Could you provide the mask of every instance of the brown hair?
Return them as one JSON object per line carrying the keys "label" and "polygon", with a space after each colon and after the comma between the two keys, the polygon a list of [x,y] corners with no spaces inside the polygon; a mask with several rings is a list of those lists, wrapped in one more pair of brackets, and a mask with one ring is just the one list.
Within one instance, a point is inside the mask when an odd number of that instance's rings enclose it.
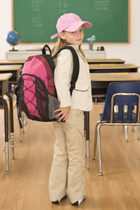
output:
{"label": "brown hair", "polygon": [[[58,36],[58,40],[54,45],[52,49],[52,55],[54,55],[57,51],[63,47],[70,45],[67,41],[59,37]],[[83,50],[81,49],[81,45],[79,45],[79,50],[84,57],[85,57]]]}

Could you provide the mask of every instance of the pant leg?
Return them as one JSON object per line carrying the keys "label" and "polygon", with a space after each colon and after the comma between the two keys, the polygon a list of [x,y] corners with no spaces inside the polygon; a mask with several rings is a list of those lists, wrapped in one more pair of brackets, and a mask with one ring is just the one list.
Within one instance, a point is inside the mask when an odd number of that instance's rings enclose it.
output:
{"label": "pant leg", "polygon": [[83,111],[72,109],[71,108],[69,115],[69,116],[63,126],[64,132],[65,130],[66,138],[67,150],[69,163],[68,168],[68,177],[67,190],[71,203],[73,203],[79,200],[84,194],[85,196],[85,148],[84,129],[84,115]]}
{"label": "pant leg", "polygon": [[65,134],[62,127],[61,122],[54,122],[53,125],[55,133],[56,139],[54,149],[54,155],[51,169],[49,181],[49,189],[50,199],[51,201],[55,201],[63,197],[66,192],[67,184],[67,173],[68,161],[66,143],[66,139]]}
{"label": "pant leg", "polygon": [[84,127],[84,116],[83,111],[82,111],[71,109],[69,115],[65,123],[58,122],[54,122],[54,126],[56,138],[53,161],[50,175],[49,184],[49,189],[50,197],[51,201],[55,201],[61,198],[65,193],[67,187],[67,190],[71,203],[73,203],[80,199],[84,194],[85,196],[85,150]]}

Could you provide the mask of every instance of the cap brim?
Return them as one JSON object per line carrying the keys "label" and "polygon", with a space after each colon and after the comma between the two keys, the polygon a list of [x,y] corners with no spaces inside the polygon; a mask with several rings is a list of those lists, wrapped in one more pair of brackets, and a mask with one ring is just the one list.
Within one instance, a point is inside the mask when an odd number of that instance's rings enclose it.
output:
{"label": "cap brim", "polygon": [[52,39],[56,38],[59,34],[57,33],[53,35],[52,34],[51,39]]}

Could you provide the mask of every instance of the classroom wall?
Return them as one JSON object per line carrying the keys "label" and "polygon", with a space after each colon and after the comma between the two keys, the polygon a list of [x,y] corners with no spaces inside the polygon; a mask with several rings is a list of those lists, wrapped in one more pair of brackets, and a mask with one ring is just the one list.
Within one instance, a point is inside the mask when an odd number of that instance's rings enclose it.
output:
{"label": "classroom wall", "polygon": [[[140,0],[129,0],[131,1],[130,6],[131,8],[130,13],[131,11],[130,26],[130,43],[121,44],[113,43],[95,43],[94,45],[94,49],[96,49],[98,45],[99,46],[104,46],[107,53],[106,56],[108,58],[119,58],[123,59],[128,63],[133,63],[139,66],[140,66],[140,15],[139,11],[140,7]],[[11,0],[0,0],[0,59],[5,59],[5,52],[11,49],[5,38],[7,33],[8,32],[12,29],[11,22]],[[38,45],[38,44],[20,44],[14,48],[19,49],[24,49],[31,48],[42,47],[42,44]],[[87,44],[83,44],[82,48],[84,49],[88,49],[88,48]],[[94,32],[94,27],[93,30]]]}

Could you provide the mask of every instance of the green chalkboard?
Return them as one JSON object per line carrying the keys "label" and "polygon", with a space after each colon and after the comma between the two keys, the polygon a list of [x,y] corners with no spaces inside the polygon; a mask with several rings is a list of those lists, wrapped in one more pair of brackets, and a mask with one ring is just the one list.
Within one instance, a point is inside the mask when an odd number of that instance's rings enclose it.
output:
{"label": "green chalkboard", "polygon": [[[79,15],[83,20],[89,21],[93,24],[92,28],[84,28],[85,38],[88,38],[95,34],[96,38],[96,42],[129,42],[129,8],[130,0],[12,0],[13,16],[12,25],[13,23],[13,29],[17,30],[20,34],[22,43],[26,42],[41,43],[52,42],[50,36],[56,33],[56,24],[57,20],[62,14],[71,12]],[[57,38],[52,41],[56,42]]]}

